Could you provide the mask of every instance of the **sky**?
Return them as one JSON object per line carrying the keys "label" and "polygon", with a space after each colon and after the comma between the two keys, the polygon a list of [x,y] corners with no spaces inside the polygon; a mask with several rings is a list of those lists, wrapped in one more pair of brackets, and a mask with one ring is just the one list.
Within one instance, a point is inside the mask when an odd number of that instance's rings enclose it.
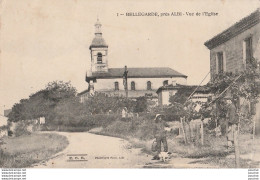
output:
{"label": "sky", "polygon": [[[257,9],[260,4],[260,0],[184,0],[180,1],[174,0],[170,1],[164,0],[131,0],[126,1],[120,0],[37,0],[2,0],[0,8],[1,25],[0,38],[0,115],[4,109],[10,108],[22,98],[28,98],[30,94],[44,88],[48,82],[57,80],[68,81],[80,92],[87,88],[85,77],[86,71],[90,69],[90,54],[89,47],[94,36],[94,25],[98,17],[102,25],[103,37],[109,46],[108,53],[108,61],[109,67],[151,67],[170,67],[188,76],[188,84],[197,86],[209,71],[209,50],[204,46],[204,42],[216,35]],[[181,16],[149,17],[117,16],[117,13],[125,14],[127,12],[152,12],[163,13],[180,12],[184,13],[209,12],[216,12],[219,16]],[[207,83],[208,77],[203,84]]]}

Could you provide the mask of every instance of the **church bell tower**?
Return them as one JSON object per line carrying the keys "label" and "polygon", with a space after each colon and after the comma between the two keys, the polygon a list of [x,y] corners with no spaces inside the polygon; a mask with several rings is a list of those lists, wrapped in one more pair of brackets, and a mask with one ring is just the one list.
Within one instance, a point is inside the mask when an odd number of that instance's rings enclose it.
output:
{"label": "church bell tower", "polygon": [[95,36],[89,48],[90,49],[91,57],[91,73],[98,72],[107,72],[108,70],[108,57],[107,59],[108,53],[108,46],[102,36],[102,33],[101,28],[102,24],[100,22],[98,18],[97,21],[95,24]]}

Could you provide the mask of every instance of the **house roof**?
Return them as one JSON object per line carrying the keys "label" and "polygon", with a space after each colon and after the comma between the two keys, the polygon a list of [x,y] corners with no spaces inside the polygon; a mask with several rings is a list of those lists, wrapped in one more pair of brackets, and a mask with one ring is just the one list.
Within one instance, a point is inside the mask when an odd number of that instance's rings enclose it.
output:
{"label": "house roof", "polygon": [[156,92],[157,94],[161,92],[161,91],[170,90],[175,90],[184,89],[195,90],[196,88],[196,93],[207,93],[211,90],[208,87],[204,86],[198,86],[184,85],[176,84],[175,86],[171,84],[169,85],[159,87],[157,91]]}
{"label": "house roof", "polygon": [[[187,76],[176,71],[170,68],[166,67],[152,67],[150,68],[128,68],[128,78],[150,78],[169,77],[182,77],[187,78]],[[109,67],[108,72],[94,72],[93,71],[92,76],[86,77],[86,80],[95,78],[98,79],[107,79],[118,78],[122,78],[125,70],[124,68],[110,68]]]}
{"label": "house roof", "polygon": [[230,27],[219,34],[215,36],[203,44],[210,50],[219,45],[227,41],[241,33],[252,27],[260,22],[260,9],[258,9],[252,13]]}

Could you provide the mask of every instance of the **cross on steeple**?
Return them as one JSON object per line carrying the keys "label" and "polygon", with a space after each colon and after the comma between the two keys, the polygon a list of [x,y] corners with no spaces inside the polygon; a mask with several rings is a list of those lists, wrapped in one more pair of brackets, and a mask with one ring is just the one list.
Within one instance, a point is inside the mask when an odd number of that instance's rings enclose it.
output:
{"label": "cross on steeple", "polygon": [[97,22],[95,24],[95,29],[96,27],[95,32],[96,36],[98,34],[102,34],[101,28],[102,24],[100,22],[98,16],[97,18]]}

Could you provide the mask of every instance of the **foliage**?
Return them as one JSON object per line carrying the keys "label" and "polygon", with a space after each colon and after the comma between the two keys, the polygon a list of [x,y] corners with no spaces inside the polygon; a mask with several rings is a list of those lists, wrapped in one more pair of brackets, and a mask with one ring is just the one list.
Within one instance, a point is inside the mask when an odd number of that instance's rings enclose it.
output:
{"label": "foliage", "polygon": [[169,102],[172,104],[178,103],[181,104],[185,104],[188,98],[192,93],[195,89],[197,87],[188,87],[182,86],[184,87],[180,87],[176,93],[175,95],[174,93],[174,95],[170,97]]}
{"label": "foliage", "polygon": [[138,97],[136,100],[135,105],[133,111],[137,113],[141,112],[145,112],[147,109],[148,104],[147,103],[147,98],[145,97]]}
{"label": "foliage", "polygon": [[51,133],[44,133],[38,134],[34,133],[29,136],[25,135],[14,138],[9,138],[7,137],[3,138],[3,144],[1,144],[0,153],[0,168],[25,168],[30,167],[36,163],[38,163],[49,158],[66,148],[69,143],[66,137],[57,134]]}
{"label": "foliage", "polygon": [[[238,74],[231,73],[229,72],[221,73],[215,76],[208,84],[208,85],[213,93],[218,96],[219,95],[227,88],[229,88],[228,90],[229,94],[234,101],[235,101],[242,97],[250,101],[256,101],[259,96],[260,92],[260,85],[259,81],[260,77],[259,68],[254,64],[248,64],[246,70]],[[223,96],[222,96],[218,98],[223,98],[228,93],[224,93]]]}
{"label": "foliage", "polygon": [[54,115],[52,124],[61,125],[71,126],[75,126],[75,124],[79,123],[79,117],[82,117],[85,113],[85,112],[84,108],[80,102],[79,102],[77,97],[70,97],[72,98],[67,98],[62,100],[54,107],[53,112]]}
{"label": "foliage", "polygon": [[26,121],[20,121],[18,122],[17,123],[17,124],[14,130],[14,135],[17,137],[23,135],[29,135],[32,133],[27,129],[29,125],[30,124]]}
{"label": "foliage", "polygon": [[125,122],[123,121],[117,120],[109,124],[107,127],[103,128],[101,133],[107,135],[124,138],[129,138],[129,137],[133,138],[137,138],[141,140],[150,140],[154,138],[153,131],[154,127],[154,123],[153,120],[149,119],[138,118],[134,118],[130,121]]}
{"label": "foliage", "polygon": [[103,93],[96,92],[93,97],[89,97],[84,104],[85,107],[87,112],[91,114],[101,114],[110,112],[117,113],[121,112],[122,108],[126,107],[127,108],[129,112],[143,112],[147,110],[147,99],[144,97],[138,97],[136,100],[128,99],[121,97],[108,96],[107,94]]}
{"label": "foliage", "polygon": [[23,120],[28,120],[38,118],[44,116],[48,122],[49,119],[50,120],[54,119],[55,115],[55,114],[54,110],[56,106],[62,102],[76,97],[76,90],[75,88],[71,86],[69,82],[55,81],[48,84],[45,89],[39,91],[31,95],[28,99],[24,99],[20,100],[20,102],[15,104],[12,108],[12,110],[8,116],[8,120],[12,122],[15,122]]}
{"label": "foliage", "polygon": [[191,120],[196,118],[197,117],[197,113],[195,110],[195,106],[196,104],[190,101],[189,101],[185,104],[186,105],[175,102],[172,104],[168,106],[158,106],[152,109],[152,112],[154,112],[154,117],[156,113],[157,114],[161,114],[163,115],[165,120],[168,121],[179,121],[181,117],[186,117],[186,119],[190,121]]}
{"label": "foliage", "polygon": [[[120,119],[121,116],[116,114],[95,114],[93,115],[84,115],[80,116],[78,115],[72,118],[66,118],[65,116],[65,119],[61,118],[59,119],[55,119],[54,123],[53,123],[45,128],[47,130],[53,131],[54,130],[72,132],[80,132],[87,131],[93,128],[98,127],[106,127],[113,122]],[[59,123],[56,122],[59,121]]]}

